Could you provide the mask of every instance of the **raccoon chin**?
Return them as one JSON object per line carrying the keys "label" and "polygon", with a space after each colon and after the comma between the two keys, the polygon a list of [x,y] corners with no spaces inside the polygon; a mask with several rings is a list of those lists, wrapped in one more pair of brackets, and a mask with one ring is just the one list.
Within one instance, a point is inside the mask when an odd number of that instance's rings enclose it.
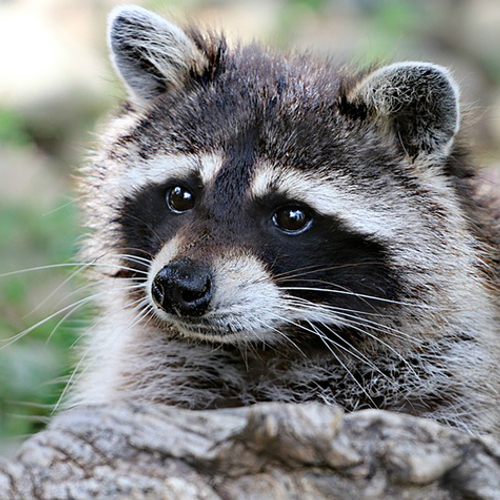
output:
{"label": "raccoon chin", "polygon": [[212,317],[184,318],[173,317],[161,319],[169,326],[169,331],[173,331],[187,340],[193,340],[200,341],[212,344],[221,344],[237,346],[246,346],[249,344],[275,344],[280,338],[278,329],[272,326],[264,325],[257,321],[253,321],[248,318],[239,318],[238,316],[222,315],[213,315]]}

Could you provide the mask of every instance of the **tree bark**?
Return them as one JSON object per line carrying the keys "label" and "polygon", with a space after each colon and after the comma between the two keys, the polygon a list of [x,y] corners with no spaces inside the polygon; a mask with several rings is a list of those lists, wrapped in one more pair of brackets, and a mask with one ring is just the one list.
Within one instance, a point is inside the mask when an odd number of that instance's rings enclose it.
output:
{"label": "tree bark", "polygon": [[193,411],[150,405],[127,404],[81,407],[56,417],[46,431],[34,436],[24,444],[13,461],[0,460],[0,498],[7,500],[132,499],[139,500],[269,500],[293,499],[308,500],[369,500],[419,500],[500,499],[500,445],[491,439],[474,437],[443,427],[435,422],[410,416],[376,410],[361,411],[346,415],[339,409],[316,404],[302,405],[267,403],[239,409],[208,411]]}

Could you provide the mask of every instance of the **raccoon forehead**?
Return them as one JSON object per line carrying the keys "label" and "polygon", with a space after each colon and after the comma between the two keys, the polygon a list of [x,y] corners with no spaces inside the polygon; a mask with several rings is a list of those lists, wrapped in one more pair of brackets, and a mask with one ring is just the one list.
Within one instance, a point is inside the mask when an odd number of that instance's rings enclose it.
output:
{"label": "raccoon forehead", "polygon": [[153,185],[162,184],[173,178],[181,179],[194,174],[198,175],[204,186],[210,185],[215,179],[223,163],[222,156],[215,154],[191,155],[179,155],[171,154],[157,155],[146,160],[142,160],[134,161],[133,165],[128,165],[120,172],[118,181],[120,186],[120,192],[128,195],[135,190],[139,190],[149,185]]}

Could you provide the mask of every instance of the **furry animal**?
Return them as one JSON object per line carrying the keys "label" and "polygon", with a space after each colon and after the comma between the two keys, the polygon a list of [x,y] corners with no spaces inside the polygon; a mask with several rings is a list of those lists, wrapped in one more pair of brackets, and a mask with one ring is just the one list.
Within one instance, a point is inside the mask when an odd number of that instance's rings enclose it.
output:
{"label": "furry animal", "polygon": [[381,408],[427,417],[472,432],[499,433],[500,350],[495,242],[486,215],[472,201],[473,166],[460,137],[459,90],[450,73],[443,67],[421,62],[405,62],[361,71],[343,68],[300,54],[285,55],[254,45],[229,48],[222,35],[177,26],[139,6],[115,8],[110,17],[109,40],[113,63],[130,96],[104,133],[102,148],[83,174],[86,220],[91,231],[83,251],[95,278],[100,314],[90,332],[73,398],[75,403],[112,402],[118,400],[149,401],[195,409],[234,407],[262,401],[321,402],[340,405],[346,409]]}

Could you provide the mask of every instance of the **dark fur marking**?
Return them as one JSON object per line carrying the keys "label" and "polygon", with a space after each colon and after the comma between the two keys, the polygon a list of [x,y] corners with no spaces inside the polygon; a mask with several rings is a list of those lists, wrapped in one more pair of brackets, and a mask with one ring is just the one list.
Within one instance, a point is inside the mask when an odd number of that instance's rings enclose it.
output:
{"label": "dark fur marking", "polygon": [[190,72],[191,82],[188,82],[188,86],[194,83],[201,84],[204,88],[214,81],[225,69],[225,58],[227,51],[227,44],[224,36],[214,34],[208,35],[208,41],[204,38],[198,30],[189,27],[186,32],[194,42],[198,49],[205,55],[207,64],[201,74],[193,68]]}
{"label": "dark fur marking", "polygon": [[[309,230],[297,235],[286,235],[274,226],[270,227],[264,248],[266,253],[265,259],[279,286],[303,288],[318,288],[325,291],[291,290],[289,293],[312,301],[350,310],[373,312],[386,307],[387,302],[358,297],[356,293],[388,300],[397,300],[399,287],[397,272],[391,265],[391,261],[384,245],[375,238],[355,232],[334,218],[313,214],[313,222]],[[289,204],[293,200],[286,202],[274,200],[261,205],[269,207]],[[337,290],[340,294],[327,292],[326,290]],[[293,270],[297,270],[294,277]]]}
{"label": "dark fur marking", "polygon": [[[251,162],[251,155],[244,148],[244,157],[235,156],[236,165],[229,162],[219,176],[212,190],[204,193],[195,187],[201,182],[197,178],[172,180],[167,185],[182,183],[195,192],[198,205],[191,211],[182,215],[169,213],[164,198],[166,186],[150,186],[125,201],[118,221],[122,235],[119,245],[155,254],[164,244],[185,227],[193,242],[188,254],[192,257],[209,261],[227,249],[234,250],[240,247],[256,255],[268,267],[278,286],[299,288],[288,293],[311,301],[355,312],[376,312],[387,307],[387,300],[397,300],[399,286],[397,271],[392,267],[385,246],[374,238],[352,231],[334,218],[313,214],[314,220],[310,229],[298,235],[287,235],[273,225],[272,216],[276,208],[294,202],[274,195],[243,204],[244,194],[239,192],[245,184],[241,179],[244,158]],[[320,290],[300,290],[300,288],[316,288]],[[374,298],[359,297],[360,293]]]}

